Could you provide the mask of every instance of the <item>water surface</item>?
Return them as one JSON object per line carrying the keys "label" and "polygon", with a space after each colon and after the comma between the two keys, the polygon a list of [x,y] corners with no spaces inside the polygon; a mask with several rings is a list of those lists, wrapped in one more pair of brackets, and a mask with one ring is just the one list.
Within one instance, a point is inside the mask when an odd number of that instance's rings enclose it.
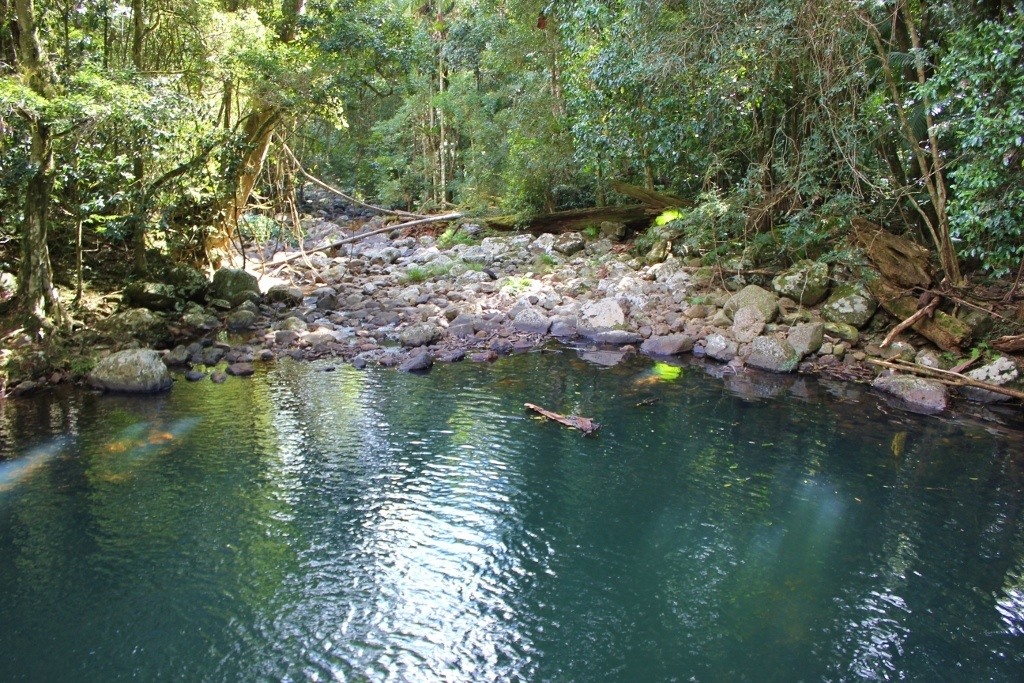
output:
{"label": "water surface", "polygon": [[[284,361],[225,385],[177,383],[169,395],[139,398],[65,392],[0,405],[0,680],[379,681],[672,681],[1017,680],[1024,667],[1024,461],[1021,436],[986,423],[914,417],[850,386],[753,374],[715,379],[694,363],[677,373],[641,360],[606,369],[566,352],[524,354],[487,366],[460,363],[422,376]],[[521,409],[526,401],[604,423],[592,439],[532,417]]]}

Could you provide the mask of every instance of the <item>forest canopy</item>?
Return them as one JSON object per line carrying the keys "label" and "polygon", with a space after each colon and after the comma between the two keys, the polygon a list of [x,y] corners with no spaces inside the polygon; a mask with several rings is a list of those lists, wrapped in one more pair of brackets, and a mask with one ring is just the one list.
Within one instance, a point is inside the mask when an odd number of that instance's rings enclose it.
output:
{"label": "forest canopy", "polygon": [[307,169],[361,197],[395,208],[424,212],[457,206],[468,212],[524,215],[624,202],[612,189],[616,180],[684,197],[678,217],[662,228],[710,259],[737,247],[754,260],[842,259],[849,217],[864,216],[928,245],[950,285],[975,272],[1002,275],[1016,271],[1024,256],[1024,20],[1021,4],[1003,0],[559,0],[128,0],[0,0],[0,270],[18,274],[17,305],[40,320],[60,324],[63,315],[53,287],[96,277],[99,264],[88,255],[111,250],[123,253],[121,278],[148,269],[154,257],[214,263],[233,246],[251,215],[293,215],[300,180],[289,148]]}

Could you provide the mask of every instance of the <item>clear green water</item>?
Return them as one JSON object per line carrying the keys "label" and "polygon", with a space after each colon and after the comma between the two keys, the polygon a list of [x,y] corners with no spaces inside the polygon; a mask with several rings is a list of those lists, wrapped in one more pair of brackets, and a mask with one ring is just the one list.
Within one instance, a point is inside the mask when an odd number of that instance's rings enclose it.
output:
{"label": "clear green water", "polygon": [[[252,378],[222,385],[178,383],[166,397],[104,397],[79,392],[0,404],[0,639],[0,680],[65,681],[835,681],[845,680],[1018,681],[1024,668],[1024,461],[1021,436],[978,423],[911,417],[849,387],[754,375],[715,379],[693,364],[676,381],[661,381],[644,360],[608,370],[567,352],[521,355],[490,366],[459,364],[421,376],[282,362]],[[531,418],[521,409],[525,401],[595,418],[605,426],[595,439]]]}

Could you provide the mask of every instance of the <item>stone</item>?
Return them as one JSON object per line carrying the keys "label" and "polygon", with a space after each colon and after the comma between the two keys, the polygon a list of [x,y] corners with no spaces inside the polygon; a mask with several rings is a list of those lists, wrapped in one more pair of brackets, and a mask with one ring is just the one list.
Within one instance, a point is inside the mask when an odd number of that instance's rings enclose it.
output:
{"label": "stone", "polygon": [[199,370],[193,370],[195,369],[185,372],[184,376],[187,381],[192,382],[200,381],[206,378],[206,374]]}
{"label": "stone", "polygon": [[949,401],[947,386],[936,380],[906,375],[881,375],[873,381],[872,386],[879,391],[895,396],[904,402],[907,408],[913,412],[929,414],[941,412],[947,408]]}
{"label": "stone", "polygon": [[128,284],[124,289],[123,302],[132,307],[138,307],[156,311],[174,311],[181,303],[174,287],[167,284],[141,281],[137,281]]}
{"label": "stone", "polygon": [[170,335],[164,318],[158,314],[144,308],[136,308],[116,313],[97,325],[100,329],[115,339],[122,340],[126,337],[133,337],[144,345],[159,345],[169,339]]}
{"label": "stone", "polygon": [[230,364],[226,369],[227,374],[234,376],[251,376],[255,370],[253,364],[250,362],[238,362]]}
{"label": "stone", "polygon": [[421,322],[409,326],[402,330],[399,336],[401,344],[406,347],[419,347],[428,345],[438,342],[442,337],[444,332],[438,325],[428,322]]}
{"label": "stone", "polygon": [[274,328],[278,330],[300,332],[304,332],[308,330],[308,325],[303,319],[293,315],[291,315],[275,323]]}
{"label": "stone", "polygon": [[577,332],[577,319],[573,316],[553,316],[551,320],[550,334],[553,336],[563,338],[576,336]]}
{"label": "stone", "polygon": [[403,372],[420,372],[428,370],[432,367],[434,361],[433,356],[429,353],[419,353],[411,357],[399,366],[399,370]]}
{"label": "stone", "polygon": [[824,330],[826,334],[840,339],[852,345],[858,344],[860,338],[860,334],[857,328],[851,325],[843,323],[838,323],[828,322],[824,324]]}
{"label": "stone", "polygon": [[221,384],[225,382],[228,377],[226,373],[221,371],[218,371],[213,373],[210,377],[211,381],[216,384]]}
{"label": "stone", "polygon": [[258,296],[260,292],[257,277],[244,270],[232,268],[221,268],[214,273],[213,281],[209,289],[210,295],[214,298],[227,300],[235,305],[234,298],[244,292],[253,292]]}
{"label": "stone", "polygon": [[824,325],[821,323],[807,323],[794,326],[788,331],[787,340],[792,347],[802,358],[806,356],[817,352],[821,349],[824,339]]}
{"label": "stone", "polygon": [[704,352],[706,356],[722,362],[730,362],[735,358],[738,352],[738,346],[736,342],[721,335],[716,333],[708,336],[705,342]]}
{"label": "stone", "polygon": [[297,342],[299,338],[299,333],[292,330],[277,330],[274,335],[274,344],[278,346],[289,346]]}
{"label": "stone", "polygon": [[546,334],[551,326],[551,321],[544,310],[536,307],[531,306],[524,309],[517,314],[513,321],[513,328],[518,331],[533,334]]}
{"label": "stone", "polygon": [[466,357],[466,350],[459,348],[444,353],[437,358],[438,362],[447,363],[453,363],[463,361]]}
{"label": "stone", "polygon": [[785,340],[772,336],[760,336],[751,343],[750,353],[746,360],[747,365],[758,369],[780,373],[788,373],[795,370],[801,358],[800,354]]}
{"label": "stone", "polygon": [[179,345],[163,356],[163,362],[169,367],[187,366],[190,361],[190,352],[187,346]]}
{"label": "stone", "polygon": [[599,224],[600,238],[615,241],[619,241],[626,235],[626,227],[624,223],[611,221],[605,221]]}
{"label": "stone", "polygon": [[236,331],[244,330],[252,328],[259,316],[255,312],[244,309],[240,309],[229,314],[226,320],[226,325],[229,330]]}
{"label": "stone", "polygon": [[179,264],[171,268],[167,275],[166,281],[174,287],[178,297],[192,302],[201,303],[204,299],[210,286],[210,282],[204,273],[200,270],[187,265]]}
{"label": "stone", "polygon": [[630,344],[635,344],[641,342],[641,336],[637,333],[624,330],[607,330],[590,335],[590,337],[595,343],[620,346]]}
{"label": "stone", "polygon": [[266,298],[269,303],[283,303],[287,305],[293,306],[301,304],[303,299],[303,291],[298,287],[293,285],[279,284],[271,287],[266,293]]}
{"label": "stone", "polygon": [[672,334],[663,336],[654,336],[644,341],[640,348],[641,352],[648,355],[661,356],[668,356],[686,353],[692,350],[694,346],[694,338],[685,334]]}
{"label": "stone", "polygon": [[586,246],[585,238],[578,232],[569,232],[561,235],[557,238],[552,246],[554,251],[568,257],[584,250]]}
{"label": "stone", "polygon": [[723,308],[726,315],[731,319],[738,310],[750,306],[756,307],[761,313],[766,323],[774,322],[778,314],[778,296],[756,285],[748,285],[727,300]]}
{"label": "stone", "polygon": [[[1021,374],[1013,360],[1005,356],[1001,356],[993,362],[966,373],[967,377],[998,386],[1003,386],[1017,380]],[[984,403],[991,403],[1007,401],[1012,397],[976,387],[962,387],[959,392],[969,400]]]}
{"label": "stone", "polygon": [[170,374],[159,353],[151,349],[133,349],[114,353],[101,360],[89,375],[88,380],[90,385],[104,390],[141,393],[152,393],[169,390],[173,384]]}
{"label": "stone", "polygon": [[858,329],[864,328],[877,309],[878,304],[875,298],[862,283],[845,284],[836,288],[821,309],[822,317],[829,322],[846,324]]}
{"label": "stone", "polygon": [[821,301],[829,291],[829,269],[826,263],[805,260],[798,263],[772,280],[772,288],[779,296],[788,298],[804,306],[811,306]]}
{"label": "stone", "polygon": [[598,332],[625,327],[625,315],[617,300],[613,298],[606,298],[595,302],[588,303],[582,307],[577,317],[577,332],[589,337]]}
{"label": "stone", "polygon": [[529,246],[529,250],[535,253],[549,253],[552,251],[555,241],[555,236],[550,233],[544,233],[535,239]]}
{"label": "stone", "polygon": [[761,334],[765,327],[766,322],[764,316],[759,308],[751,305],[739,309],[734,312],[732,330],[734,339],[740,343],[747,343],[751,342]]}

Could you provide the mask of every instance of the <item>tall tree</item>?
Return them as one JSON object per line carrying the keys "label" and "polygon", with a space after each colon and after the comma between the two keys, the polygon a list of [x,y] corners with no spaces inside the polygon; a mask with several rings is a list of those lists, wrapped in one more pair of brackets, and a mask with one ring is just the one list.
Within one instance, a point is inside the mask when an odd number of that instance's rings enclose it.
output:
{"label": "tall tree", "polygon": [[53,132],[44,110],[45,106],[57,93],[56,79],[39,34],[33,0],[13,0],[18,29],[17,59],[20,73],[26,84],[39,99],[42,107],[22,109],[30,134],[30,160],[32,172],[26,187],[21,232],[21,277],[16,298],[20,309],[29,316],[31,323],[40,328],[66,327],[69,321],[54,285],[48,242],[48,224],[53,182]]}

